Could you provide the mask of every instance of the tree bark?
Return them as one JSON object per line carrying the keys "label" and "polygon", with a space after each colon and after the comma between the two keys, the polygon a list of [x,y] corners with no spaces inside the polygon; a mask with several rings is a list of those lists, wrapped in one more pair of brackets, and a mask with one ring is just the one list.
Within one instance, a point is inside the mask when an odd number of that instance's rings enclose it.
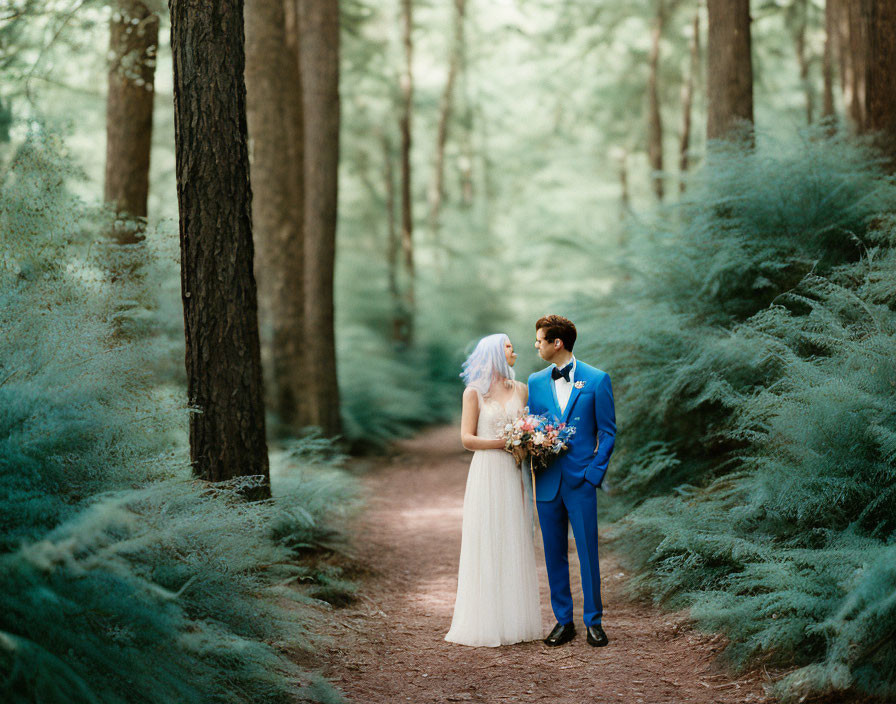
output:
{"label": "tree bark", "polygon": [[896,7],[891,0],[862,0],[863,18],[867,34],[866,85],[866,130],[876,134],[881,147],[889,157],[892,171],[896,161],[896,73],[893,68],[896,64]]}
{"label": "tree bark", "polygon": [[793,35],[794,39],[794,46],[798,64],[800,79],[806,98],[806,106],[807,124],[812,124],[814,117],[814,96],[809,76],[809,60],[807,55],[806,38],[808,23],[809,4],[807,0],[798,0],[793,7],[793,11],[796,15]]}
{"label": "tree bark", "polygon": [[260,476],[260,483],[244,491],[248,497],[259,498],[270,496],[253,259],[250,187],[245,106],[243,0],[170,0],[176,155],[188,391],[190,406],[197,410],[189,416],[191,459],[196,476],[215,481],[249,475]]}
{"label": "tree bark", "polygon": [[836,4],[838,16],[838,40],[841,70],[841,84],[845,106],[853,126],[860,131],[865,130],[867,115],[866,117],[867,38],[862,15],[861,0],[838,0]]}
{"label": "tree bark", "polygon": [[[473,205],[475,192],[473,170],[476,157],[473,145],[475,126],[474,112],[469,103],[466,90],[464,93],[464,105],[462,113],[460,136],[459,141],[459,153],[457,162],[461,203],[466,209]],[[463,77],[466,78],[466,65],[463,70]]]}
{"label": "tree bark", "polygon": [[656,12],[651,37],[651,47],[648,59],[649,66],[648,85],[648,157],[651,170],[651,177],[652,187],[657,200],[662,201],[664,194],[663,169],[663,132],[658,89],[658,74],[660,46],[665,18],[665,5],[664,0],[656,0]]}
{"label": "tree bark", "polygon": [[384,170],[383,175],[385,183],[385,197],[387,213],[387,275],[392,317],[391,338],[394,343],[403,343],[405,322],[402,310],[402,303],[398,281],[398,259],[400,243],[395,214],[396,206],[396,199],[392,144],[385,132],[382,136],[382,143]]}
{"label": "tree bark", "polygon": [[708,79],[707,83],[708,103],[707,138],[712,139],[726,138],[743,128],[749,129],[748,141],[752,142],[753,106],[753,84],[751,50],[751,23],[748,0],[708,0]]}
{"label": "tree bark", "polygon": [[828,0],[828,5],[832,13],[833,33],[835,52],[839,70],[841,92],[843,97],[845,111],[848,117],[852,117],[851,110],[852,108],[848,93],[852,80],[852,63],[850,54],[848,13],[844,4],[847,0]]}
{"label": "tree bark", "polygon": [[246,0],[245,32],[246,46],[247,119],[250,139],[253,198],[252,208],[261,327],[262,357],[267,372],[269,397],[282,423],[295,429],[308,424],[303,402],[306,387],[304,351],[304,244],[303,240],[304,192],[303,126],[301,80],[299,71],[297,14],[294,0]]}
{"label": "tree bark", "polygon": [[414,334],[415,300],[415,266],[414,262],[411,166],[410,159],[412,144],[411,119],[413,92],[413,74],[412,70],[413,48],[412,31],[413,25],[412,0],[402,0],[402,32],[405,55],[404,71],[401,80],[401,89],[402,101],[399,121],[401,138],[401,237],[406,279],[405,286],[405,322],[403,334],[403,341],[408,344],[412,343]]}
{"label": "tree bark", "polygon": [[[117,217],[110,236],[119,244],[134,244],[144,239],[149,183],[149,173],[153,118],[154,82],[160,18],[140,0],[119,0],[110,22],[110,37],[106,127],[107,131],[107,145],[104,198],[113,207]],[[122,220],[131,220],[126,225]]]}
{"label": "tree bark", "polygon": [[[473,147],[474,129],[474,111],[469,98],[469,64],[466,38],[464,38],[459,47],[460,94],[461,94],[459,151],[457,162],[461,200],[461,204],[467,208],[472,206],[474,198],[473,167],[475,160],[475,155]],[[465,14],[464,31],[468,24]]]}
{"label": "tree bark", "polygon": [[694,87],[699,67],[699,10],[695,13],[692,25],[693,33],[690,44],[689,66],[685,81],[682,86],[681,98],[682,108],[682,120],[679,155],[679,191],[683,193],[686,187],[686,175],[689,169],[690,145]]}
{"label": "tree bark", "polygon": [[313,346],[305,365],[309,421],[329,436],[338,435],[341,429],[335,336],[334,282],[337,216],[340,112],[339,92],[340,19],[338,0],[300,0],[300,64],[302,77],[305,124],[305,291],[306,345]]}
{"label": "tree bark", "polygon": [[429,195],[430,215],[430,227],[434,241],[438,241],[441,208],[444,197],[444,173],[445,151],[450,121],[452,116],[454,88],[463,50],[464,36],[464,21],[466,0],[454,0],[455,11],[453,44],[450,50],[448,73],[440,106],[432,184]]}
{"label": "tree bark", "polygon": [[831,118],[835,116],[834,95],[834,57],[836,49],[836,11],[835,4],[838,0],[827,0],[825,7],[825,38],[823,60],[823,95],[822,118]]}
{"label": "tree bark", "polygon": [[[620,184],[620,220],[624,220],[631,213],[631,207],[628,180],[628,151],[625,149],[621,149],[618,158],[618,173]],[[624,238],[625,232],[624,227],[622,230],[622,237]],[[624,243],[620,240],[620,244]]]}

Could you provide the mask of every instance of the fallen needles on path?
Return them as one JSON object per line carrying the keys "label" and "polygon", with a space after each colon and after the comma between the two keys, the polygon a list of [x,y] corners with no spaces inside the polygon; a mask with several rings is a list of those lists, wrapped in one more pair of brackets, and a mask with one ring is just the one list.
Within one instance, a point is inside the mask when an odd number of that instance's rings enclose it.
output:
{"label": "fallen needles on path", "polygon": [[346,621],[338,621],[338,623],[344,627],[355,631],[359,633],[364,633],[364,630],[363,630],[345,622]]}
{"label": "fallen needles on path", "polygon": [[366,595],[362,593],[361,596],[366,600],[372,604],[374,608],[374,613],[383,616],[384,618],[388,618],[388,616],[385,612],[380,609],[379,605]]}

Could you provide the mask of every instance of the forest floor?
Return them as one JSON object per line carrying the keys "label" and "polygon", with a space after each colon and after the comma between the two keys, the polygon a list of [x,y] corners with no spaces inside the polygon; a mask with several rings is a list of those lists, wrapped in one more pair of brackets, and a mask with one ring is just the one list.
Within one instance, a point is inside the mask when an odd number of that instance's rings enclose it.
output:
{"label": "forest floor", "polygon": [[[588,646],[581,626],[582,598],[574,542],[570,540],[570,568],[578,634],[572,642],[552,649],[537,641],[495,648],[472,648],[444,641],[452,617],[461,539],[462,506],[470,454],[461,447],[456,427],[440,427],[396,445],[394,456],[370,463],[360,476],[367,496],[367,507],[352,526],[354,565],[350,575],[359,581],[359,598],[349,606],[329,612],[318,624],[326,640],[311,662],[354,704],[389,702],[422,704],[450,702],[518,702],[660,704],[720,704],[770,701],[763,688],[769,678],[760,671],[735,676],[717,659],[725,639],[692,630],[685,613],[670,613],[626,598],[622,591],[628,577],[608,550],[601,553],[603,623],[611,643],[605,648]],[[540,535],[535,535],[544,633],[554,626]]]}

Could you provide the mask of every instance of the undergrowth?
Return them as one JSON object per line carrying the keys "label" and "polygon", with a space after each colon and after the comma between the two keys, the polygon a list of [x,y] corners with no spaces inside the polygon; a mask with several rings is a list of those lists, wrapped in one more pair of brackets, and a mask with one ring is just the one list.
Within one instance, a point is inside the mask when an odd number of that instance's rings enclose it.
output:
{"label": "undergrowth", "polygon": [[618,266],[616,288],[581,305],[578,317],[598,332],[582,353],[613,375],[619,432],[610,480],[617,497],[608,510],[618,519],[610,532],[617,551],[637,573],[632,590],[673,608],[689,607],[699,626],[728,634],[730,662],[740,668],[765,662],[795,670],[777,684],[784,699],[848,691],[884,697],[896,696],[896,584],[893,580],[896,498],[896,256],[893,210],[896,187],[866,144],[822,126],[783,143],[761,138],[754,152],[730,147],[713,152],[683,202],[629,228],[629,246]]}

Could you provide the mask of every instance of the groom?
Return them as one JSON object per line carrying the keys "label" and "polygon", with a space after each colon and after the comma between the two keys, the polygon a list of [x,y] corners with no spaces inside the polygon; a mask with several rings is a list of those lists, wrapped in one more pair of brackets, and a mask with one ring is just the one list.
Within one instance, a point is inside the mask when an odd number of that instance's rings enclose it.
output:
{"label": "groom", "polygon": [[572,353],[577,334],[574,324],[562,316],[550,315],[537,320],[535,345],[541,358],[551,363],[550,367],[529,376],[529,412],[554,418],[576,428],[567,451],[536,475],[535,489],[553,610],[558,623],[544,641],[548,646],[559,646],[575,637],[569,576],[567,524],[571,523],[579,558],[584,598],[584,620],[588,643],[593,646],[605,646],[609,641],[601,626],[602,610],[600,591],[596,489],[603,480],[614,445],[616,427],[613,397],[609,375],[576,359]]}

